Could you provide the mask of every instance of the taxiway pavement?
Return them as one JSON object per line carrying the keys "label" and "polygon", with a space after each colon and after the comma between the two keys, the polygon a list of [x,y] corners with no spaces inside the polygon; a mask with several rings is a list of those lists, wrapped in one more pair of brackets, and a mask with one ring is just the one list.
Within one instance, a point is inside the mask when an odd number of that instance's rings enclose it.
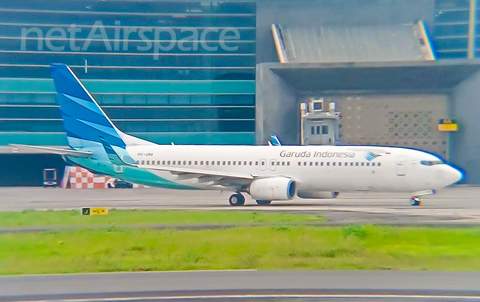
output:
{"label": "taxiway pavement", "polygon": [[480,273],[476,272],[375,271],[245,271],[203,271],[124,273],[88,274],[31,276],[0,277],[0,301],[30,301],[34,300],[53,301],[122,301],[197,300],[208,301],[219,300],[224,301],[244,299],[248,301],[262,299],[300,301],[295,299],[312,299],[316,301],[343,298],[343,299],[369,301],[373,299],[381,301],[398,299],[403,301],[408,300],[460,301],[464,299],[470,301],[480,301]]}
{"label": "taxiway pavement", "polygon": [[228,204],[229,192],[207,191],[180,191],[154,188],[132,189],[86,189],[12,188],[0,188],[0,211],[47,210],[55,210],[78,209],[82,207],[107,207],[111,209],[171,209],[194,210],[227,210],[313,213],[324,216],[333,223],[375,223],[398,224],[461,224],[480,225],[480,187],[457,186],[439,191],[436,195],[423,197],[423,206],[413,207],[409,205],[409,194],[389,193],[344,193],[335,199],[310,200],[300,199],[273,202],[270,206],[259,206],[248,196],[244,207],[233,207]]}

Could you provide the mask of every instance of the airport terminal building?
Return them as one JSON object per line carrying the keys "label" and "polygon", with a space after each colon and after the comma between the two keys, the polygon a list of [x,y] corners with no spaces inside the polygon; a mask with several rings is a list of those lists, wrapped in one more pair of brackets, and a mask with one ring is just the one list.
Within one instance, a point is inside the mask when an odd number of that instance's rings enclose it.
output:
{"label": "airport terminal building", "polygon": [[[118,127],[127,133],[161,144],[266,144],[272,132],[277,133],[285,144],[323,143],[345,145],[378,145],[399,146],[426,150],[447,159],[467,172],[466,183],[480,183],[480,125],[480,63],[479,4],[477,0],[281,0],[76,0],[55,2],[44,0],[0,1],[0,185],[42,185],[43,169],[54,168],[61,172],[65,164],[59,156],[40,154],[19,154],[8,144],[26,144],[60,146],[67,145],[49,69],[51,63],[66,63],[71,67]],[[312,102],[323,103],[317,115],[303,112]],[[330,129],[326,116],[335,111],[335,122]]]}

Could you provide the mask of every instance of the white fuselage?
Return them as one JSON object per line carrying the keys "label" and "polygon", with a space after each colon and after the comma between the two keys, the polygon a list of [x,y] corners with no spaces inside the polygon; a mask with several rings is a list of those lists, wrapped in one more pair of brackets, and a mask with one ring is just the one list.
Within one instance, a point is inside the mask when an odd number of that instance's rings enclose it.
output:
{"label": "white fuselage", "polygon": [[128,146],[127,150],[141,168],[146,168],[161,177],[176,183],[199,189],[228,189],[228,185],[221,186],[193,178],[184,178],[167,171],[156,170],[155,167],[174,167],[204,171],[246,174],[259,178],[278,177],[287,177],[295,181],[298,190],[347,192],[362,191],[410,192],[442,188],[460,180],[462,175],[458,170],[440,161],[438,157],[425,152],[410,149],[385,147],[321,146],[213,146],[171,145],[152,145],[150,146]]}

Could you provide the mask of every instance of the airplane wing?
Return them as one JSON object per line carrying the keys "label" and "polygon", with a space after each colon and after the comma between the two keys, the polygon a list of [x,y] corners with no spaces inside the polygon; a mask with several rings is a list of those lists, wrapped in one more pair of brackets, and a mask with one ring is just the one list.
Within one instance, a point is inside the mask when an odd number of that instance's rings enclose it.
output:
{"label": "airplane wing", "polygon": [[68,149],[57,148],[41,146],[22,145],[18,144],[12,144],[10,145],[20,151],[21,150],[31,151],[51,154],[64,155],[72,156],[77,157],[87,157],[87,158],[93,155],[93,153],[91,152],[83,151],[79,151]]}
{"label": "airplane wing", "polygon": [[138,167],[154,170],[171,172],[173,174],[182,175],[184,179],[204,177],[205,176],[217,178],[226,178],[248,180],[253,180],[255,177],[249,174],[236,173],[230,172],[212,171],[197,169],[186,168],[180,167],[168,167],[148,166],[140,166]]}

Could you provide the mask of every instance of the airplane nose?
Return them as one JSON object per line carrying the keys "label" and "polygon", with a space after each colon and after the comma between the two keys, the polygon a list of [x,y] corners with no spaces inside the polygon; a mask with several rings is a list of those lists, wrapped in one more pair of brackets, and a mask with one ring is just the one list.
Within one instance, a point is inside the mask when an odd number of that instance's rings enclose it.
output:
{"label": "airplane nose", "polygon": [[448,178],[451,183],[452,184],[456,183],[464,179],[464,174],[459,170],[453,167],[449,166],[448,173]]}

